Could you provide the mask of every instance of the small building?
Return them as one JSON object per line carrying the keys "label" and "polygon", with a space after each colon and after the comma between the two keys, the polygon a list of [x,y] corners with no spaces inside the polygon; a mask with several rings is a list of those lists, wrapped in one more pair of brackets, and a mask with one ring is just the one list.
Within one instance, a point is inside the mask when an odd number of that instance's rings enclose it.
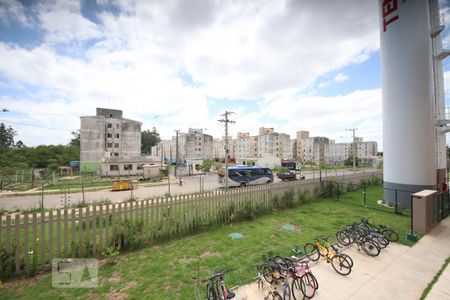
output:
{"label": "small building", "polygon": [[150,156],[133,156],[131,157],[104,157],[101,162],[101,175],[104,176],[144,176],[144,172],[143,165],[157,165],[161,169],[165,168],[158,157]]}

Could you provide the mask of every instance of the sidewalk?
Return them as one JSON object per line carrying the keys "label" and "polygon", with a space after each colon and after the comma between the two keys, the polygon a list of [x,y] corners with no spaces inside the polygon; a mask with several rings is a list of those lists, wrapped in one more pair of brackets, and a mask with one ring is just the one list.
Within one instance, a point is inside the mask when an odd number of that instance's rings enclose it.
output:
{"label": "sidewalk", "polygon": [[[402,300],[419,299],[423,291],[439,270],[444,262],[450,255],[450,217],[443,221],[411,248],[395,243],[390,244],[387,248],[382,250],[378,257],[370,257],[362,252],[358,252],[355,245],[343,251],[353,258],[354,266],[350,275],[344,277],[339,275],[323,260],[310,265],[312,271],[317,278],[320,286],[313,299],[366,299],[391,299]],[[450,267],[447,267],[426,299],[450,299],[450,291],[448,287],[450,280]],[[255,283],[241,287],[249,300],[256,299],[261,299],[268,293],[258,289]]]}

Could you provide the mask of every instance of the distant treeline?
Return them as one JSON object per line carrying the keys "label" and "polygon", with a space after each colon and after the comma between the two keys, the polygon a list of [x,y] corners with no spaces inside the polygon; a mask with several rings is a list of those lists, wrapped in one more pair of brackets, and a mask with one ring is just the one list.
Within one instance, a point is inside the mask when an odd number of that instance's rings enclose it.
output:
{"label": "distant treeline", "polygon": [[9,170],[36,168],[48,168],[55,169],[59,166],[68,165],[70,161],[79,160],[80,154],[79,147],[72,145],[43,145],[35,147],[7,148],[0,149],[0,169],[4,171]]}

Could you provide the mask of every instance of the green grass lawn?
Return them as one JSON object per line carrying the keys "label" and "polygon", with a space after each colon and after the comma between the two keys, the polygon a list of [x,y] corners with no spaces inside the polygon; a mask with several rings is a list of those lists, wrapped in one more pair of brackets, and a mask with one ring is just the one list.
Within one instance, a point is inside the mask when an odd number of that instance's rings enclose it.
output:
{"label": "green grass lawn", "polygon": [[[400,243],[411,246],[411,242],[406,240],[410,220],[408,215],[395,215],[388,208],[378,209],[362,207],[362,190],[343,194],[339,202],[334,199],[317,199],[292,209],[274,212],[251,221],[213,228],[207,231],[176,240],[161,243],[148,248],[121,254],[116,265],[110,265],[102,261],[99,273],[99,287],[94,289],[62,289],[52,288],[52,274],[45,274],[34,279],[17,279],[6,282],[0,291],[2,299],[74,299],[78,298],[89,299],[106,299],[114,297],[126,297],[130,299],[195,299],[195,285],[198,269],[200,270],[200,279],[214,273],[215,269],[231,268],[239,272],[244,283],[249,283],[256,274],[252,264],[261,262],[261,256],[269,251],[287,256],[294,245],[302,245],[317,235],[329,235],[334,237],[335,232],[344,225],[368,216],[374,223],[382,223],[396,229],[400,236]],[[367,202],[373,204],[384,195],[381,187],[367,189]],[[244,238],[232,241],[228,235],[234,232],[244,233]],[[280,229],[283,224],[290,224],[297,227],[296,231],[290,232]],[[203,287],[201,287],[202,297],[204,294]]]}

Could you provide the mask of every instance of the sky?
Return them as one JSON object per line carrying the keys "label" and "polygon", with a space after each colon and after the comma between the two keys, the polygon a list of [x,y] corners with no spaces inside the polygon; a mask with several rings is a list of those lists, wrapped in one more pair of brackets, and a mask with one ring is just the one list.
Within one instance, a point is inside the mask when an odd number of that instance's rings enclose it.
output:
{"label": "sky", "polygon": [[[0,112],[0,120],[18,131],[16,139],[28,146],[44,144],[67,144],[71,138],[71,132],[80,129],[80,116],[95,115],[97,107],[120,109],[126,118],[142,121],[142,129],[156,128],[164,140],[174,135],[176,128],[186,133],[189,128],[203,128],[207,134],[222,138],[224,126],[218,121],[225,111],[233,111],[229,133],[235,137],[238,131],[257,135],[259,127],[272,127],[295,138],[295,131],[308,130],[311,136],[325,136],[340,142],[351,142],[351,132],[344,129],[357,128],[356,134],[368,141],[377,141],[382,150],[381,83],[379,29],[377,1],[371,0],[264,0],[214,0],[130,1],[126,0],[68,1],[18,1],[0,0],[0,109],[7,108],[7,112]],[[450,28],[450,5],[447,0],[440,0],[447,22]],[[445,60],[446,93],[450,96],[450,68]],[[450,48],[449,30],[445,29],[444,44]]]}

